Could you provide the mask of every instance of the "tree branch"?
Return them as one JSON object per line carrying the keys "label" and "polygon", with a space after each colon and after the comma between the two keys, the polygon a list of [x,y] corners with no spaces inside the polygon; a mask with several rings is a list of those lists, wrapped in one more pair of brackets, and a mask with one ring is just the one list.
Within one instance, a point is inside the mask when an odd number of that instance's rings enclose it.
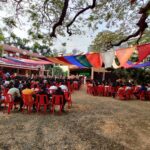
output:
{"label": "tree branch", "polygon": [[77,13],[71,21],[72,22],[68,23],[66,27],[67,27],[67,32],[69,35],[70,37],[72,34],[72,33],[69,28],[75,21],[78,16],[83,13],[89,9],[93,9],[96,5],[96,0],[93,0],[93,1],[92,5],[90,5],[85,8],[84,8]]}
{"label": "tree branch", "polygon": [[139,14],[143,14],[142,15],[139,20],[137,24],[136,24],[139,28],[134,34],[130,35],[124,39],[118,42],[119,43],[112,44],[112,46],[118,46],[122,44],[122,43],[128,41],[130,38],[137,37],[139,34],[140,36],[137,41],[137,45],[139,41],[142,36],[143,33],[148,26],[147,21],[146,23],[146,19],[147,19],[149,14],[148,13],[149,9],[150,11],[150,0],[146,5],[146,6],[140,9]]}
{"label": "tree branch", "polygon": [[52,28],[52,31],[50,35],[52,37],[56,37],[56,33],[54,32],[56,32],[56,28],[61,25],[62,25],[63,22],[67,12],[69,1],[70,0],[64,0],[64,4],[61,15],[60,16],[59,21],[54,24]]}
{"label": "tree branch", "polygon": [[17,3],[16,8],[16,12],[18,12],[21,8],[21,6],[20,5],[23,0],[13,0]]}

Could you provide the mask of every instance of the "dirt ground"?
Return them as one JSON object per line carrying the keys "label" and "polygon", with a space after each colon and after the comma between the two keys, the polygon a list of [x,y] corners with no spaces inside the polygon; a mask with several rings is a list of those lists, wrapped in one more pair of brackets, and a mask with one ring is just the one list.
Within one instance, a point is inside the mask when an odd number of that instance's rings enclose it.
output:
{"label": "dirt ground", "polygon": [[9,150],[9,149],[14,150],[66,150],[129,150],[127,149],[136,150],[150,150],[150,102],[146,101],[121,101],[106,97],[100,97],[87,95],[83,86],[80,91],[75,91],[72,96],[73,106],[70,110],[66,109],[68,113],[63,113],[61,116],[56,114],[54,115],[38,113],[26,114],[18,113],[17,111],[13,112],[9,115],[0,111],[0,149]]}

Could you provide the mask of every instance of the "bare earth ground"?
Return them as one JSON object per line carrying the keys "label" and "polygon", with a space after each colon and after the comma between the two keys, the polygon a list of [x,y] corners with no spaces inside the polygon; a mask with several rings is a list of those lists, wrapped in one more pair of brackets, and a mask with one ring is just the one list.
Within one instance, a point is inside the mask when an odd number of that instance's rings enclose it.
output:
{"label": "bare earth ground", "polygon": [[140,150],[150,150],[150,102],[142,101],[122,101],[116,100],[112,98],[102,97],[96,97],[85,94],[85,88],[81,88],[81,91],[75,91],[72,96],[73,102],[73,106],[68,112],[61,115],[51,115],[48,113],[45,115],[40,113],[24,114],[16,112],[12,112],[9,116],[7,113],[3,114],[0,110],[0,149],[9,150],[9,149],[16,150],[38,150],[42,149],[47,150],[102,150],[125,150],[129,149]]}

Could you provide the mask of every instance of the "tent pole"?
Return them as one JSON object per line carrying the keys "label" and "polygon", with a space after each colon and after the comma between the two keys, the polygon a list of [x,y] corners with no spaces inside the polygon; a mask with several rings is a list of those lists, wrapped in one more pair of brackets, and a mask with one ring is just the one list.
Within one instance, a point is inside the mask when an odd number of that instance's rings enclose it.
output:
{"label": "tent pole", "polygon": [[53,67],[51,71],[52,71],[52,78],[54,76],[54,72]]}
{"label": "tent pole", "polygon": [[68,67],[68,79],[70,76],[70,67]]}
{"label": "tent pole", "polygon": [[92,66],[91,68],[91,80],[95,79],[94,78],[94,71]]}
{"label": "tent pole", "polygon": [[105,79],[105,71],[103,72],[102,81],[106,80]]}

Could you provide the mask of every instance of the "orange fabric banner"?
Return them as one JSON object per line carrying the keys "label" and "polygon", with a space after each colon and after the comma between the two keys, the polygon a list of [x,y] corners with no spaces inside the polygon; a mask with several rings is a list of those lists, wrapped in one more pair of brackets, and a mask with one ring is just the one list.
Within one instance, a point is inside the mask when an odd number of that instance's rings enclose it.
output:
{"label": "orange fabric banner", "polygon": [[120,63],[120,67],[123,67],[129,59],[134,51],[135,49],[135,47],[130,47],[132,48],[127,48],[116,50],[116,55]]}
{"label": "orange fabric banner", "polygon": [[54,63],[64,65],[71,65],[69,63],[62,61],[54,57],[47,57],[48,60]]}
{"label": "orange fabric banner", "polygon": [[96,68],[100,68],[102,65],[102,59],[101,54],[97,53],[94,53],[90,54],[86,54],[86,57],[92,66]]}

